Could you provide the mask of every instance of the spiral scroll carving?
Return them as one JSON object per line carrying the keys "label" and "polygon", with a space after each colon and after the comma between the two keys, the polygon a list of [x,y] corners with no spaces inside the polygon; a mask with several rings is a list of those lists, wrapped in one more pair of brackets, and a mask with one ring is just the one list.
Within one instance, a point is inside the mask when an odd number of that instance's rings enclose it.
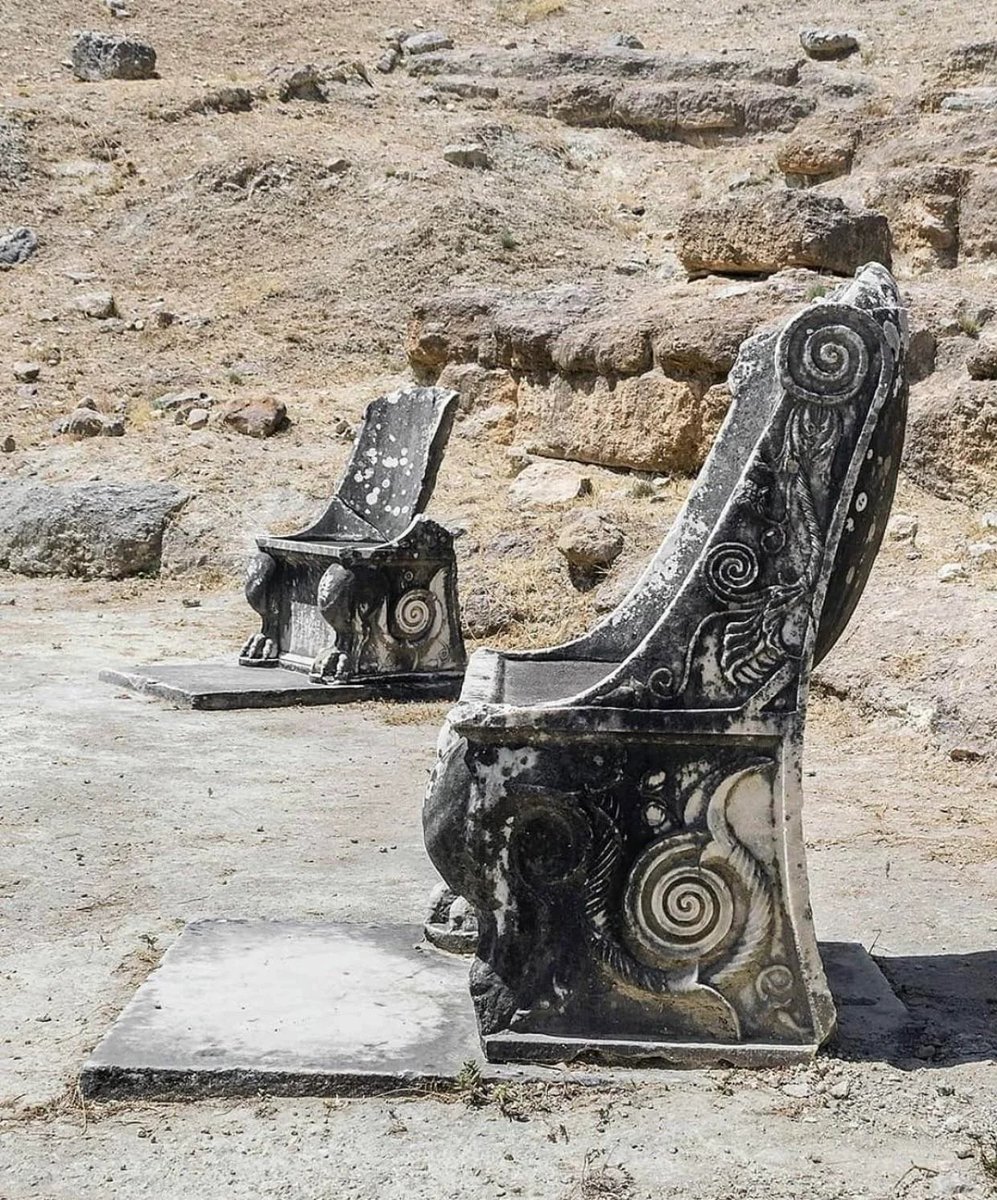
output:
{"label": "spiral scroll carving", "polygon": [[629,931],[638,951],[657,965],[708,958],[728,944],[735,926],[735,900],[730,883],[721,872],[701,862],[695,842],[687,839],[671,839],[666,842],[652,844],[635,865],[627,884],[626,899]]}
{"label": "spiral scroll carving", "polygon": [[719,599],[730,602],[737,602],[752,591],[759,574],[759,563],[755,551],[749,546],[734,542],[727,542],[716,546],[708,554],[704,569],[707,582],[711,590]]}
{"label": "spiral scroll carving", "polygon": [[776,364],[781,386],[796,400],[833,408],[847,404],[859,394],[869,379],[870,366],[880,354],[883,335],[878,324],[861,310],[846,306],[827,304],[810,308],[784,329],[776,346]]}
{"label": "spiral scroll carving", "polygon": [[436,598],[429,589],[414,588],[404,593],[396,603],[393,614],[393,624],[398,636],[407,641],[415,641],[425,636],[431,629],[437,616],[438,603]]}

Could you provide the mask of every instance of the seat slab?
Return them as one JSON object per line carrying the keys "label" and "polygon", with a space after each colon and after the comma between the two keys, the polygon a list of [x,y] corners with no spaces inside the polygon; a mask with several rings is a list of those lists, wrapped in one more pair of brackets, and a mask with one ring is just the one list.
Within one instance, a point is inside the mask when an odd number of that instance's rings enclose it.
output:
{"label": "seat slab", "polygon": [[500,695],[495,698],[495,702],[524,706],[570,697],[596,684],[611,672],[617,664],[588,660],[546,660],[538,661],[503,658],[503,687]]}

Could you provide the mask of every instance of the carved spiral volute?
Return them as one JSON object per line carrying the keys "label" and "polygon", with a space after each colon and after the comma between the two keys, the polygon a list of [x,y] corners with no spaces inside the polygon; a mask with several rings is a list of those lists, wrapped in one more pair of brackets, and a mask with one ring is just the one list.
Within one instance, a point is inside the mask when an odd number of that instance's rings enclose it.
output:
{"label": "carved spiral volute", "polygon": [[431,590],[423,588],[412,588],[402,594],[395,604],[392,615],[392,624],[395,635],[404,641],[418,641],[426,637],[432,630],[437,621],[439,613],[439,602]]}
{"label": "carved spiral volute", "polygon": [[776,347],[776,363],[780,384],[794,400],[812,403],[825,407],[837,407],[851,402],[870,381],[870,371],[881,356],[883,335],[878,323],[863,311],[846,305],[818,304],[806,311],[783,330]]}
{"label": "carved spiral volute", "polygon": [[627,881],[625,899],[627,939],[636,956],[650,965],[666,969],[685,962],[710,960],[721,954],[737,935],[742,917],[733,881],[727,871],[701,861],[702,840],[694,835],[652,843],[635,863]]}

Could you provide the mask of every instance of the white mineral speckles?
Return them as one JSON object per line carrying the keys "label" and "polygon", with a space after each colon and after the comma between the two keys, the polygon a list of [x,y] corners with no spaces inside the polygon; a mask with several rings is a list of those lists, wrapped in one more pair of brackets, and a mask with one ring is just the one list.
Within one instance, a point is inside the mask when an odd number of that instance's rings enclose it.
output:
{"label": "white mineral speckles", "polygon": [[857,495],[855,503],[856,511],[860,513],[866,509],[868,501],[867,493],[862,492]]}
{"label": "white mineral speckles", "polygon": [[850,533],[854,531],[855,527],[855,523],[853,517],[848,517],[846,521],[846,531]]}

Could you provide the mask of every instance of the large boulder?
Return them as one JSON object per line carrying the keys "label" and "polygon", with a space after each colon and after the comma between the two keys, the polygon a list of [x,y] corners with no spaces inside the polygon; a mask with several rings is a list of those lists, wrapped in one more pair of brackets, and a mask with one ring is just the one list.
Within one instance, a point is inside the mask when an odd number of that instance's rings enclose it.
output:
{"label": "large boulder", "polygon": [[98,483],[48,485],[33,483],[0,483],[0,565],[20,574],[116,579],[159,572],[164,531],[188,496],[175,486],[163,483],[118,484]]}
{"label": "large boulder", "polygon": [[786,189],[757,195],[742,193],[689,208],[680,219],[677,236],[679,259],[690,274],[713,272],[736,274],[769,274],[790,266],[812,268],[850,276],[863,263],[876,262],[891,266],[891,240],[887,217],[874,211],[850,208],[841,199],[803,190]]}
{"label": "large boulder", "polygon": [[141,80],[155,77],[156,53],[153,47],[137,39],[95,31],[84,31],[78,35],[72,48],[71,57],[73,72],[78,79],[91,82],[111,79],[132,80]]}

